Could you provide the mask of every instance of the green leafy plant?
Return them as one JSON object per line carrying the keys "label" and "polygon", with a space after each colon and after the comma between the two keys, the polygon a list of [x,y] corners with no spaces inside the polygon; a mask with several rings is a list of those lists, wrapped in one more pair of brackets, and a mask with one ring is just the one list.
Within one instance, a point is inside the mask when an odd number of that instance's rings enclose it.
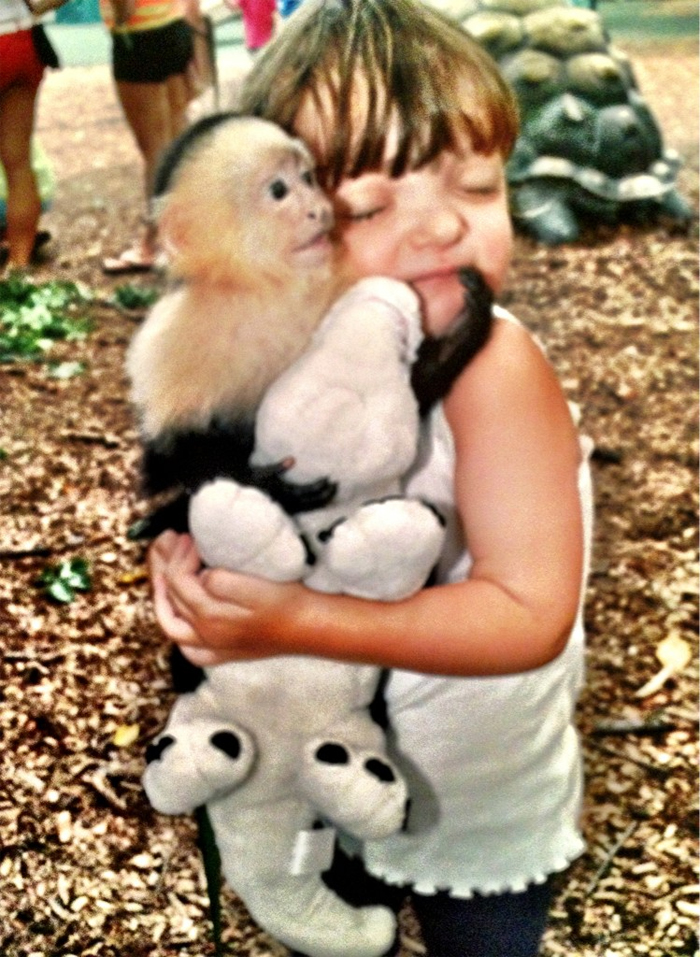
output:
{"label": "green leafy plant", "polygon": [[90,323],[80,312],[80,308],[92,299],[91,294],[86,288],[73,282],[57,281],[35,284],[18,273],[0,282],[0,362],[10,362],[20,360],[41,360],[56,340],[79,340],[86,336],[90,328]]}
{"label": "green leafy plant", "polygon": [[76,558],[47,566],[42,572],[37,582],[38,587],[42,588],[49,597],[62,604],[68,604],[73,601],[77,592],[89,591],[92,585],[88,562],[82,558]]}
{"label": "green leafy plant", "polygon": [[143,309],[150,307],[159,297],[159,291],[153,288],[138,286],[131,284],[124,284],[115,288],[113,296],[113,300],[117,307],[128,310]]}

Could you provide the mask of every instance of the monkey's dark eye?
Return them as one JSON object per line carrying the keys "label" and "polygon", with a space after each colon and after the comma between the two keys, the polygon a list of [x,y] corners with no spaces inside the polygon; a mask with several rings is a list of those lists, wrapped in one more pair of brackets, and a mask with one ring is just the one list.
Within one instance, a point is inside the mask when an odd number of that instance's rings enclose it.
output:
{"label": "monkey's dark eye", "polygon": [[276,179],[270,184],[269,189],[270,195],[276,200],[282,200],[289,192],[289,188],[286,182],[281,179]]}
{"label": "monkey's dark eye", "polygon": [[315,176],[313,170],[307,170],[302,172],[301,177],[303,182],[310,186],[314,186],[316,182]]}

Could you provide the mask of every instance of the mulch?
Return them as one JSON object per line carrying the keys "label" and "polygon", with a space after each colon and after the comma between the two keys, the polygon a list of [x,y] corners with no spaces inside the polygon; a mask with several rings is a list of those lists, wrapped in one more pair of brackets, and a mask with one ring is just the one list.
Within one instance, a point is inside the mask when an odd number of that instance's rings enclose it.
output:
{"label": "mulch", "polygon": [[[143,507],[135,495],[138,447],[123,368],[124,350],[143,312],[115,307],[112,292],[123,281],[104,278],[99,261],[132,243],[142,214],[139,160],[116,102],[106,66],[54,72],[44,84],[38,119],[39,135],[55,166],[58,191],[45,224],[56,235],[52,254],[36,277],[81,280],[93,290],[92,331],[85,341],[56,344],[51,359],[82,361],[87,372],[69,380],[53,380],[42,363],[0,365],[0,497],[4,513],[0,531],[0,633],[3,643],[0,730],[0,952],[6,957],[202,957],[212,954],[202,873],[190,819],[161,817],[148,808],[140,786],[145,744],[162,725],[170,703],[166,649],[152,618],[141,546],[127,540],[125,531]],[[589,849],[562,879],[542,957],[690,957],[697,953],[697,680],[695,663],[670,676],[654,695],[635,694],[660,667],[656,648],[669,634],[697,646],[697,230],[668,224],[591,229],[575,245],[549,250],[519,236],[506,305],[540,335],[597,448],[593,463],[597,505],[595,555],[586,609],[589,638],[588,679],[578,713],[586,754],[585,830]],[[698,56],[693,43],[629,45],[641,85],[670,145],[686,160],[679,187],[695,205],[698,198]],[[35,584],[45,564],[82,556],[89,561],[92,587],[69,604],[53,604]],[[254,926],[233,894],[226,893],[226,934],[232,953],[257,957],[286,953]],[[402,957],[421,952],[419,938],[407,911]],[[139,289],[154,285],[152,276],[132,280]]]}

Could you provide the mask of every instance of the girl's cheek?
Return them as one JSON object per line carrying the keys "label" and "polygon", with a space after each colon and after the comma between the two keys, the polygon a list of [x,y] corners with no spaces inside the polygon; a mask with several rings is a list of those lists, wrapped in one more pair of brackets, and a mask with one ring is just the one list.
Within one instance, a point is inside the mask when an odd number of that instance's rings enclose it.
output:
{"label": "girl's cheek", "polygon": [[372,232],[367,230],[360,234],[360,230],[351,228],[341,235],[341,241],[344,252],[344,257],[358,277],[377,275],[394,276],[394,268],[381,243],[372,238]]}

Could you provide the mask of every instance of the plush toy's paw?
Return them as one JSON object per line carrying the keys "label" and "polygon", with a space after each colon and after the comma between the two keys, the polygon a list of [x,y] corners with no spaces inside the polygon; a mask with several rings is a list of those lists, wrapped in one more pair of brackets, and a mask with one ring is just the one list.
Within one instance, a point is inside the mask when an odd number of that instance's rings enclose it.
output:
{"label": "plush toy's paw", "polygon": [[390,601],[403,599],[424,586],[441,553],[444,539],[444,523],[436,511],[421,501],[396,497],[364,505],[320,538],[326,540],[316,565],[306,577],[307,585],[320,591],[341,592],[369,599]]}
{"label": "plush toy's paw", "polygon": [[308,957],[381,957],[389,952],[396,940],[397,930],[396,918],[389,908],[378,906],[352,907],[327,888],[319,875],[266,881],[256,892],[241,895],[255,921],[274,937],[295,952]]}
{"label": "plush toy's paw", "polygon": [[157,811],[168,814],[189,813],[197,807],[236,788],[247,778],[256,757],[256,750],[251,736],[241,727],[209,719],[196,721],[173,730],[167,729],[148,746],[146,753],[147,767],[143,777],[143,784],[150,802]]}
{"label": "plush toy's paw", "polygon": [[396,832],[404,825],[408,795],[405,781],[396,767],[385,755],[363,749],[358,749],[345,742],[318,738],[306,747],[303,760],[302,785],[304,793],[314,806],[334,823],[348,832],[362,839],[378,839]]}
{"label": "plush toy's paw", "polygon": [[189,526],[203,560],[207,565],[260,576],[276,581],[289,581],[301,579],[306,563],[306,550],[292,521],[279,506],[264,493],[252,487],[240,485],[230,479],[218,479],[205,485],[192,497],[189,515]]}

